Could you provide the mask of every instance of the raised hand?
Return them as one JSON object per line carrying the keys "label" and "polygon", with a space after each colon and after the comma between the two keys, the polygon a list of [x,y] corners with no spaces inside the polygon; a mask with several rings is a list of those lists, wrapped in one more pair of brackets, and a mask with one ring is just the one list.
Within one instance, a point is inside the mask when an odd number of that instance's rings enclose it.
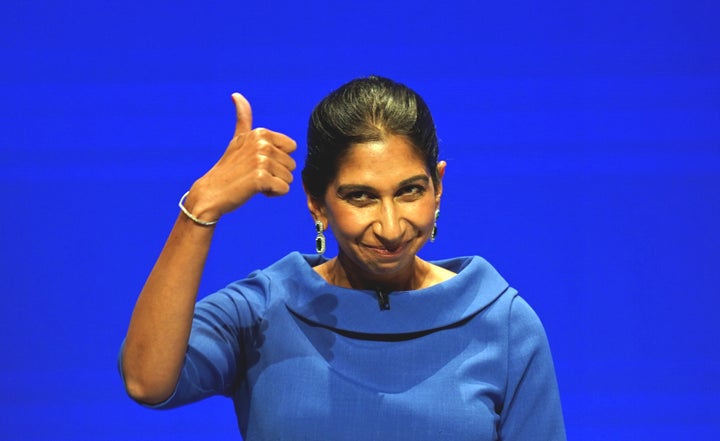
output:
{"label": "raised hand", "polygon": [[296,142],[284,134],[261,128],[252,129],[252,111],[249,103],[240,93],[234,93],[232,97],[236,110],[236,125],[234,135],[222,157],[206,174],[194,183],[185,205],[197,217],[204,220],[215,220],[239,207],[257,193],[262,193],[269,196],[276,196],[288,193],[296,164],[290,155],[296,148]]}

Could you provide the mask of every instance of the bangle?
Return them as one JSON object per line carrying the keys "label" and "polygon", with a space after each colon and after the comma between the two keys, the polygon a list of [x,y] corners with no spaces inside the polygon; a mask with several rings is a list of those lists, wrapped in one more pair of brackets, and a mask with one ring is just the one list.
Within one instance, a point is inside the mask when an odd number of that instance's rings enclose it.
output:
{"label": "bangle", "polygon": [[196,217],[185,208],[183,204],[186,198],[190,193],[188,190],[181,198],[178,204],[179,207],[186,216],[190,219],[197,224],[204,226],[211,226],[217,224],[218,220],[206,222],[201,220]]}

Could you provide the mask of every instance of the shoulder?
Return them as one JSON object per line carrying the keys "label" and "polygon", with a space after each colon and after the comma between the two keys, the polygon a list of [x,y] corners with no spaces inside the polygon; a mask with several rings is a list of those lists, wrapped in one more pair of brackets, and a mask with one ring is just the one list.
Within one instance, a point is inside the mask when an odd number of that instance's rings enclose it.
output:
{"label": "shoulder", "polygon": [[529,330],[542,331],[544,334],[543,326],[539,317],[529,303],[516,292],[510,299],[510,320],[513,325],[518,328],[525,328]]}
{"label": "shoulder", "polygon": [[527,302],[520,296],[515,293],[510,300],[508,321],[509,341],[509,345],[511,349],[511,363],[517,363],[522,366],[534,359],[536,363],[540,360],[551,363],[549,344],[546,332],[541,320],[537,314]]}
{"label": "shoulder", "polygon": [[454,296],[461,291],[467,291],[467,295],[475,296],[478,308],[485,310],[486,317],[494,321],[499,327],[498,331],[508,336],[508,340],[511,345],[528,345],[535,348],[547,345],[546,334],[541,320],[527,301],[503,277],[487,260],[479,256],[464,256],[430,262],[434,265],[452,274],[448,281],[438,286],[453,287]]}
{"label": "shoulder", "polygon": [[[231,315],[251,313],[254,317],[262,316],[270,304],[285,297],[299,284],[303,284],[306,279],[311,277],[314,256],[306,256],[296,252],[289,254],[268,266],[251,272],[247,277],[234,281],[218,291],[209,295],[198,302],[195,313]],[[292,283],[293,287],[287,286]]]}

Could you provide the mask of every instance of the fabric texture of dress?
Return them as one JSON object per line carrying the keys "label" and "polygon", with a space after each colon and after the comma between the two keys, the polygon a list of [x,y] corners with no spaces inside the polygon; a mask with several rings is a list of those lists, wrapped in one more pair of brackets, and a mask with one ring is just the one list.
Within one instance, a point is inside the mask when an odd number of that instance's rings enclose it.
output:
{"label": "fabric texture of dress", "polygon": [[185,363],[175,392],[167,401],[151,407],[170,408],[218,394],[233,398],[241,434],[246,441],[269,440],[527,440],[552,441],[565,439],[561,407],[551,354],[543,326],[532,309],[482,257],[465,257],[433,262],[458,274],[452,278],[429,288],[388,293],[389,310],[380,308],[377,292],[347,289],[329,284],[311,268],[324,260],[320,257],[292,253],[276,263],[197,302]]}

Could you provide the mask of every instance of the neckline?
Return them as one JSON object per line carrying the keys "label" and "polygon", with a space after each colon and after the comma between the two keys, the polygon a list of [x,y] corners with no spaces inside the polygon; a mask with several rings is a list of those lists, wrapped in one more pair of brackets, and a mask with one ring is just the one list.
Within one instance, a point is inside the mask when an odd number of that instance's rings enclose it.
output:
{"label": "neckline", "polygon": [[431,331],[458,323],[479,312],[509,288],[508,284],[487,261],[478,256],[454,258],[430,262],[456,272],[455,276],[430,287],[408,291],[396,291],[389,293],[390,310],[381,310],[378,304],[377,294],[370,290],[359,290],[332,285],[312,268],[328,259],[314,255],[303,255],[296,252],[289,255],[278,263],[276,269],[283,273],[281,280],[283,291],[288,293],[284,297],[285,306],[293,313],[309,323],[346,333],[375,335],[406,334]]}

